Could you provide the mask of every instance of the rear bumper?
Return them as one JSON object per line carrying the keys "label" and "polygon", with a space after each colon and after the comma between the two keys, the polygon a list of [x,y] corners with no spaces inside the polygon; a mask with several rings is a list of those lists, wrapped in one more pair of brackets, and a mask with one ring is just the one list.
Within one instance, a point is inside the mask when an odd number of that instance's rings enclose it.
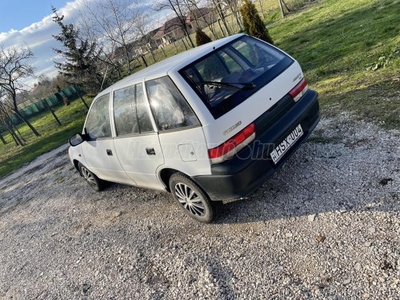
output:
{"label": "rear bumper", "polygon": [[[231,159],[221,164],[213,165],[211,169],[212,175],[207,175],[197,176],[193,178],[208,194],[212,200],[235,199],[247,196],[259,187],[281,167],[284,163],[301,145],[308,137],[317,125],[320,119],[319,111],[318,96],[317,92],[309,90],[299,102],[294,105],[277,120],[276,120],[259,134],[257,130],[265,124],[265,119],[270,117],[268,112],[255,121],[256,131],[256,138],[253,142],[238,153]],[[277,164],[274,164],[270,156],[271,151],[295,129],[298,124],[301,124],[304,134],[289,150],[281,159]]]}

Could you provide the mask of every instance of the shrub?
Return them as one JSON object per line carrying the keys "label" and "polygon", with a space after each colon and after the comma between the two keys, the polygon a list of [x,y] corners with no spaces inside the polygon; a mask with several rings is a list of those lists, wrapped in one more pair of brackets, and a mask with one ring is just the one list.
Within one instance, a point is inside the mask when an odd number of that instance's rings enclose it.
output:
{"label": "shrub", "polygon": [[243,20],[243,24],[245,33],[258,38],[267,42],[273,44],[273,41],[269,34],[267,29],[264,24],[254,4],[249,0],[245,0],[240,10]]}
{"label": "shrub", "polygon": [[196,42],[197,46],[199,46],[208,43],[212,41],[210,37],[199,28],[196,31]]}

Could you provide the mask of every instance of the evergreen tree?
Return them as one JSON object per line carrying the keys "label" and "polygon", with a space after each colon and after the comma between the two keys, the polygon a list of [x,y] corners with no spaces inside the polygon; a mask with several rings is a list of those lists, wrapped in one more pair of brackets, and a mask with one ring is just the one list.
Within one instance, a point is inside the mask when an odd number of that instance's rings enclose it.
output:
{"label": "evergreen tree", "polygon": [[96,43],[88,40],[82,40],[79,36],[79,30],[75,29],[73,24],[64,24],[63,22],[64,16],[59,16],[56,9],[53,6],[52,9],[54,14],[53,21],[58,24],[61,30],[61,33],[53,36],[56,40],[63,44],[63,49],[59,49],[53,48],[53,50],[64,58],[65,62],[55,62],[55,67],[59,69],[61,74],[68,78],[68,82],[82,85],[89,91],[95,93],[99,92],[103,81],[103,77],[98,67],[99,62],[97,58]]}
{"label": "evergreen tree", "polygon": [[197,46],[199,46],[208,43],[212,41],[210,37],[205,33],[200,29],[202,28],[198,28],[196,31],[196,42]]}
{"label": "evergreen tree", "polygon": [[256,37],[269,43],[273,44],[273,41],[269,34],[267,29],[258,13],[258,12],[254,4],[249,0],[244,0],[244,4],[242,6],[240,10],[243,20],[244,31],[248,34],[252,36]]}

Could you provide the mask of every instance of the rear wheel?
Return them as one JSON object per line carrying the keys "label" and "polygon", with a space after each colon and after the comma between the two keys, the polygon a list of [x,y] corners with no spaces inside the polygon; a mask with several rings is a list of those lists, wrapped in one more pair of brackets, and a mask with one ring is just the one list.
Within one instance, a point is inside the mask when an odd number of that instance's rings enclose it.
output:
{"label": "rear wheel", "polygon": [[174,199],[185,213],[192,218],[200,222],[207,223],[211,222],[214,217],[214,211],[209,198],[207,194],[192,180],[186,176],[180,173],[175,173],[170,177],[169,184],[170,190]]}
{"label": "rear wheel", "polygon": [[81,175],[94,190],[99,191],[103,190],[105,186],[105,183],[94,174],[90,171],[83,165],[80,163],[78,163],[78,167]]}

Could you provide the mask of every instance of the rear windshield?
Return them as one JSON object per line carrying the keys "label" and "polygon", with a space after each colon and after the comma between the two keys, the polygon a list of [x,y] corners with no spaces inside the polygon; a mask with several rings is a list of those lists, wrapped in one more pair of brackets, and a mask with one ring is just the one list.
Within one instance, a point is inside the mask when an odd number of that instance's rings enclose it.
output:
{"label": "rear windshield", "polygon": [[248,36],[243,36],[217,49],[208,55],[198,60],[181,70],[180,73],[196,92],[200,97],[208,108],[215,119],[218,118],[244,101],[258,90],[276,77],[292,64],[294,61],[282,52],[263,42]]}

